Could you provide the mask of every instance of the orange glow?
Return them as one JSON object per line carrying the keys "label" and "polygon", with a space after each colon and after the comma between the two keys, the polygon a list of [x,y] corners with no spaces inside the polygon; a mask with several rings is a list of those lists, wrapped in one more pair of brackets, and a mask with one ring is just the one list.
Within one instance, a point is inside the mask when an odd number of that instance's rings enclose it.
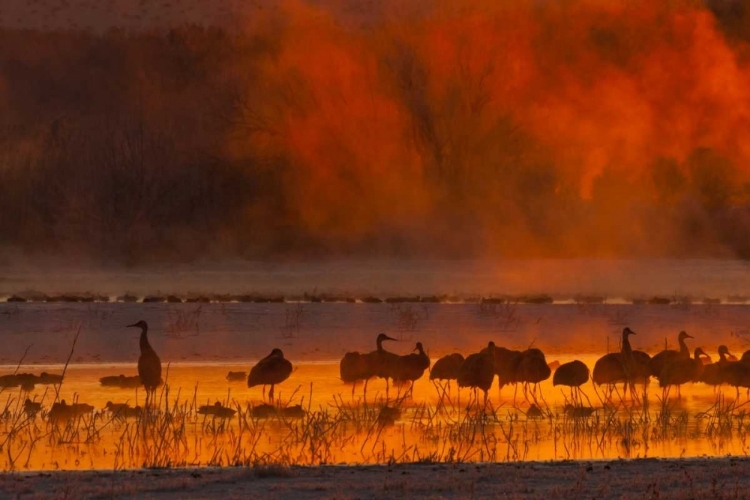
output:
{"label": "orange glow", "polygon": [[[23,124],[14,144],[33,144],[31,151],[10,155],[6,163],[20,172],[6,190],[49,189],[48,204],[31,204],[7,195],[3,213],[22,213],[5,223],[20,245],[44,248],[61,233],[73,249],[99,254],[126,248],[130,257],[145,254],[140,246],[152,241],[165,248],[155,258],[169,258],[175,247],[195,255],[290,255],[353,254],[442,257],[701,256],[750,255],[750,246],[736,235],[750,231],[749,194],[750,71],[747,41],[728,35],[726,25],[703,4],[685,0],[663,4],[640,0],[616,4],[586,0],[565,3],[445,0],[427,5],[374,5],[353,13],[337,3],[288,0],[271,9],[238,10],[234,29],[175,28],[165,35],[89,36],[1,33],[20,65],[1,77],[0,98]],[[104,203],[119,196],[111,178],[141,170],[123,167],[141,161],[160,208],[116,225],[106,222],[138,209]],[[66,168],[91,183],[39,185],[34,175],[46,180]],[[143,135],[144,156],[134,156],[127,146],[137,132]],[[82,114],[75,89],[85,88],[90,110]],[[99,59],[115,64],[117,71],[101,72]],[[60,99],[39,109],[48,94]],[[129,235],[116,242],[106,231]],[[208,227],[197,234],[193,218]],[[43,92],[46,81],[60,93]],[[216,183],[208,193],[196,187]]]}
{"label": "orange glow", "polygon": [[[261,405],[261,388],[246,389],[244,382],[227,382],[224,378],[228,370],[246,370],[248,366],[172,364],[169,373],[169,407],[179,421],[185,415],[184,437],[168,443],[160,456],[171,460],[172,466],[226,464],[239,446],[241,458],[288,464],[350,463],[384,463],[391,460],[412,462],[431,455],[435,461],[457,460],[480,461],[575,459],[658,456],[663,457],[711,456],[742,452],[742,438],[710,437],[703,432],[704,420],[689,418],[690,425],[681,432],[677,423],[661,437],[658,428],[634,438],[630,447],[624,446],[612,424],[606,424],[608,412],[590,382],[583,387],[597,413],[577,426],[564,414],[569,390],[553,387],[550,379],[542,383],[539,399],[546,416],[539,419],[527,417],[530,407],[519,389],[516,395],[512,386],[497,392],[497,382],[490,391],[490,402],[497,418],[490,418],[482,431],[470,420],[477,415],[475,410],[466,411],[465,406],[475,404],[470,390],[463,389],[457,394],[455,384],[440,403],[440,391],[425,376],[415,383],[413,396],[400,403],[401,416],[385,427],[355,421],[359,418],[375,418],[383,404],[385,383],[372,379],[368,385],[368,406],[363,406],[361,384],[352,400],[351,387],[339,382],[337,364],[300,364],[290,378],[276,388],[281,405],[300,405],[307,411],[330,415],[332,424],[326,434],[295,441],[306,434],[289,430],[297,425],[305,429],[305,421],[247,418],[249,427],[240,432],[237,415],[224,423],[195,413],[198,407],[220,401],[232,408]],[[36,416],[35,423],[60,437],[60,442],[43,439],[23,455],[25,469],[109,469],[113,467],[141,467],[159,448],[158,444],[138,436],[144,431],[135,420],[113,421],[104,408],[107,401],[143,405],[143,395],[132,390],[99,387],[98,377],[128,372],[128,368],[99,365],[72,365],[59,395],[69,403],[76,401],[94,406],[97,416],[88,415],[72,426],[48,424]],[[718,400],[711,388],[698,384],[683,387],[681,399],[672,391],[667,408],[676,419],[684,411],[690,415],[710,409]],[[629,412],[644,412],[642,405],[627,398],[615,402],[615,422],[628,418]],[[649,390],[652,421],[656,423],[661,391],[653,382]],[[43,401],[43,408],[49,410],[52,393],[37,389],[28,396]],[[10,414],[15,412],[17,398],[26,396],[12,391],[6,393]],[[597,429],[601,425],[613,433],[599,444],[602,430],[587,431],[587,426]],[[0,466],[4,471],[14,467],[7,454],[2,455]],[[407,388],[391,388],[391,405]],[[734,397],[734,388],[723,388],[728,401]],[[8,422],[0,433],[25,422]],[[580,358],[592,367],[596,357],[586,356]],[[491,437],[489,446],[481,437],[481,431]],[[9,447],[22,446],[11,438]],[[353,414],[371,414],[349,420]],[[570,356],[561,356],[558,361],[570,361]],[[96,429],[95,439],[86,438]],[[53,372],[63,367],[49,367]]]}
{"label": "orange glow", "polygon": [[[617,254],[621,238],[632,240],[631,249],[648,253],[667,252],[679,230],[660,238],[652,219],[635,216],[629,206],[654,198],[651,168],[659,158],[672,158],[684,165],[696,148],[708,148],[731,161],[738,175],[734,182],[747,182],[750,151],[743,138],[748,127],[748,69],[738,62],[735,50],[718,30],[711,13],[690,1],[662,5],[644,1],[613,5],[586,1],[566,5],[526,2],[440,2],[425,12],[409,15],[395,7],[386,7],[372,28],[349,27],[331,10],[293,1],[283,3],[281,51],[266,75],[277,87],[292,84],[291,101],[278,119],[283,132],[278,139],[293,156],[295,182],[289,182],[290,197],[307,230],[320,237],[357,242],[383,227],[435,216],[450,218],[457,210],[472,214],[484,244],[505,251]],[[547,162],[553,185],[547,200],[534,184],[515,184]],[[570,206],[567,196],[595,205],[597,215],[581,226],[575,215],[557,212]],[[550,234],[532,224],[545,220],[544,225],[562,226],[553,251]],[[434,227],[421,227],[420,234],[438,233],[446,245],[452,245],[456,236]],[[609,176],[618,186],[615,193],[604,191],[601,182]]]}

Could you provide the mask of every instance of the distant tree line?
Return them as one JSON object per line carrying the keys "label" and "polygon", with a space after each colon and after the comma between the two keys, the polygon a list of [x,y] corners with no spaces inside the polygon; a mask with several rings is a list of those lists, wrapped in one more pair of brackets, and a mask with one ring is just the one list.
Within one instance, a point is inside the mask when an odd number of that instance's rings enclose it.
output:
{"label": "distant tree line", "polygon": [[[714,129],[724,118],[722,104],[700,96],[687,104],[685,119],[696,129],[667,148],[682,125],[652,127],[631,144],[630,127],[640,127],[639,119],[606,111],[621,95],[600,96],[648,73],[650,51],[666,42],[658,38],[627,38],[633,27],[617,25],[618,16],[588,19],[585,40],[547,39],[538,32],[526,47],[513,22],[487,21],[470,13],[400,20],[383,17],[376,29],[338,26],[307,11],[269,19],[239,31],[191,26],[160,32],[37,32],[4,29],[0,34],[0,249],[77,257],[104,264],[218,258],[324,258],[342,256],[472,257],[477,256],[594,256],[625,257],[750,256],[750,153]],[[737,22],[720,22],[711,33],[719,50],[746,54]],[[653,113],[674,117],[673,96],[648,88],[633,91]],[[674,58],[695,48],[701,40],[681,39],[669,47]],[[666,39],[683,29],[676,23],[642,28]],[[563,22],[551,9],[532,13],[539,23]],[[685,7],[699,27],[705,13],[700,7]],[[573,37],[575,26],[555,36]]]}

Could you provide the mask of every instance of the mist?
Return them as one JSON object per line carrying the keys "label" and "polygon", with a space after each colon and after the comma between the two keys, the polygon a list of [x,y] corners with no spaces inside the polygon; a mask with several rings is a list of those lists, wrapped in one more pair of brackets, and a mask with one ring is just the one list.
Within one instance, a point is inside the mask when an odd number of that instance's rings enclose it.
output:
{"label": "mist", "polygon": [[629,2],[613,5],[581,0],[576,2],[433,2],[430,6],[386,4],[355,10],[347,2],[282,2],[277,8],[236,7],[220,21],[194,25],[195,12],[167,25],[154,21],[96,30],[78,26],[1,24],[0,42],[0,253],[49,256],[99,264],[185,263],[198,259],[312,259],[346,257],[432,258],[577,257],[750,257],[750,145],[744,140],[750,130],[749,16],[743,3]]}

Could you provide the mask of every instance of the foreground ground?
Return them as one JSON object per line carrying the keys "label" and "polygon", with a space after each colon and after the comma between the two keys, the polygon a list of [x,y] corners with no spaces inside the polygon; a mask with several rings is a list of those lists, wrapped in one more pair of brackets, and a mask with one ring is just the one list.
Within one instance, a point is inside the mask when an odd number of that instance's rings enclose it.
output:
{"label": "foreground ground", "polygon": [[478,464],[371,466],[285,467],[216,469],[133,470],[114,472],[82,472],[8,473],[0,475],[0,498],[154,498],[161,499],[202,498],[285,498],[306,499],[329,498],[353,499],[366,498],[484,498],[503,496],[507,498],[746,498],[750,489],[750,460],[739,458],[661,460],[655,459],[597,462],[560,462],[509,464]]}

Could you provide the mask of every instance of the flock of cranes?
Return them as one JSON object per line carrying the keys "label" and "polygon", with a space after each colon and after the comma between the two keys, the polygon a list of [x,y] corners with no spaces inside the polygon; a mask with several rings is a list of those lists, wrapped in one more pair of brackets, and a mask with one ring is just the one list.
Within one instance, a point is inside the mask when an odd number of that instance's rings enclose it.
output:
{"label": "flock of cranes", "polygon": [[[632,348],[629,338],[636,333],[627,327],[622,330],[621,351],[606,354],[597,360],[592,371],[580,359],[561,364],[547,362],[545,355],[540,349],[532,348],[520,351],[498,346],[492,341],[478,352],[465,356],[455,353],[441,357],[433,365],[421,342],[417,342],[413,352],[406,355],[399,355],[385,349],[383,342],[397,340],[382,333],[376,337],[376,350],[368,352],[347,352],[340,362],[340,380],[352,386],[352,398],[358,382],[364,383],[364,397],[369,379],[377,377],[386,380],[386,400],[391,384],[415,383],[429,369],[429,380],[450,384],[454,379],[458,386],[483,391],[486,406],[489,391],[497,377],[500,390],[506,385],[521,385],[528,401],[530,395],[534,398],[539,383],[550,378],[554,369],[553,386],[566,386],[570,388],[571,401],[582,408],[584,394],[580,388],[590,380],[598,386],[614,387],[622,382],[625,391],[633,391],[637,384],[647,386],[652,376],[657,378],[661,387],[667,390],[687,383],[700,382],[714,386],[727,384],[736,388],[738,397],[740,388],[747,388],[750,395],[750,351],[745,352],[738,361],[723,344],[718,348],[719,360],[714,363],[700,346],[691,353],[686,343],[692,336],[683,331],[677,337],[679,350],[666,349],[653,356]],[[113,376],[100,379],[102,385],[125,387],[143,386],[146,390],[146,405],[163,382],[161,360],[148,341],[148,325],[144,320],[128,326],[141,329],[137,377]],[[248,387],[262,386],[265,400],[265,386],[270,385],[269,398],[273,403],[274,386],[283,382],[292,374],[293,366],[280,349],[276,348],[252,367],[246,379]],[[65,415],[92,410],[88,404],[67,405],[63,400],[54,404],[51,413]],[[107,409],[120,411],[129,416],[140,414],[140,409],[107,402]],[[234,411],[217,405],[202,407],[200,413],[222,415]],[[27,400],[25,408],[28,413],[39,411],[38,404]],[[245,379],[245,372],[229,372],[228,380]],[[9,377],[28,378],[28,373]]]}
{"label": "flock of cranes", "polygon": [[[680,387],[687,383],[700,382],[714,386],[725,384],[735,387],[739,397],[739,388],[746,388],[750,393],[750,351],[745,352],[739,360],[732,356],[724,344],[718,347],[719,360],[713,364],[707,353],[699,347],[691,353],[685,341],[694,337],[683,331],[678,334],[679,350],[665,349],[652,357],[645,352],[633,349],[628,338],[636,333],[627,327],[623,329],[621,351],[606,354],[597,360],[592,371],[580,359],[562,364],[548,363],[543,352],[535,347],[520,351],[497,346],[491,340],[483,350],[464,357],[457,353],[446,355],[435,362],[430,371],[430,379],[437,381],[456,381],[457,385],[483,391],[486,405],[488,392],[497,377],[500,390],[506,385],[522,385],[526,397],[534,396],[538,384],[550,378],[554,369],[553,386],[568,386],[571,391],[571,401],[581,404],[584,395],[580,387],[592,379],[594,384],[612,389],[621,382],[625,390],[633,391],[637,384],[647,385],[654,376],[665,391],[676,386],[679,395]],[[424,352],[422,344],[418,342],[415,350],[420,353],[400,356],[384,349],[382,342],[393,339],[381,333],[376,340],[376,350],[367,353],[347,352],[340,363],[340,377],[343,382],[353,384],[352,393],[357,382],[364,382],[366,393],[367,380],[378,377],[395,382],[415,382],[430,366],[430,359]]]}

